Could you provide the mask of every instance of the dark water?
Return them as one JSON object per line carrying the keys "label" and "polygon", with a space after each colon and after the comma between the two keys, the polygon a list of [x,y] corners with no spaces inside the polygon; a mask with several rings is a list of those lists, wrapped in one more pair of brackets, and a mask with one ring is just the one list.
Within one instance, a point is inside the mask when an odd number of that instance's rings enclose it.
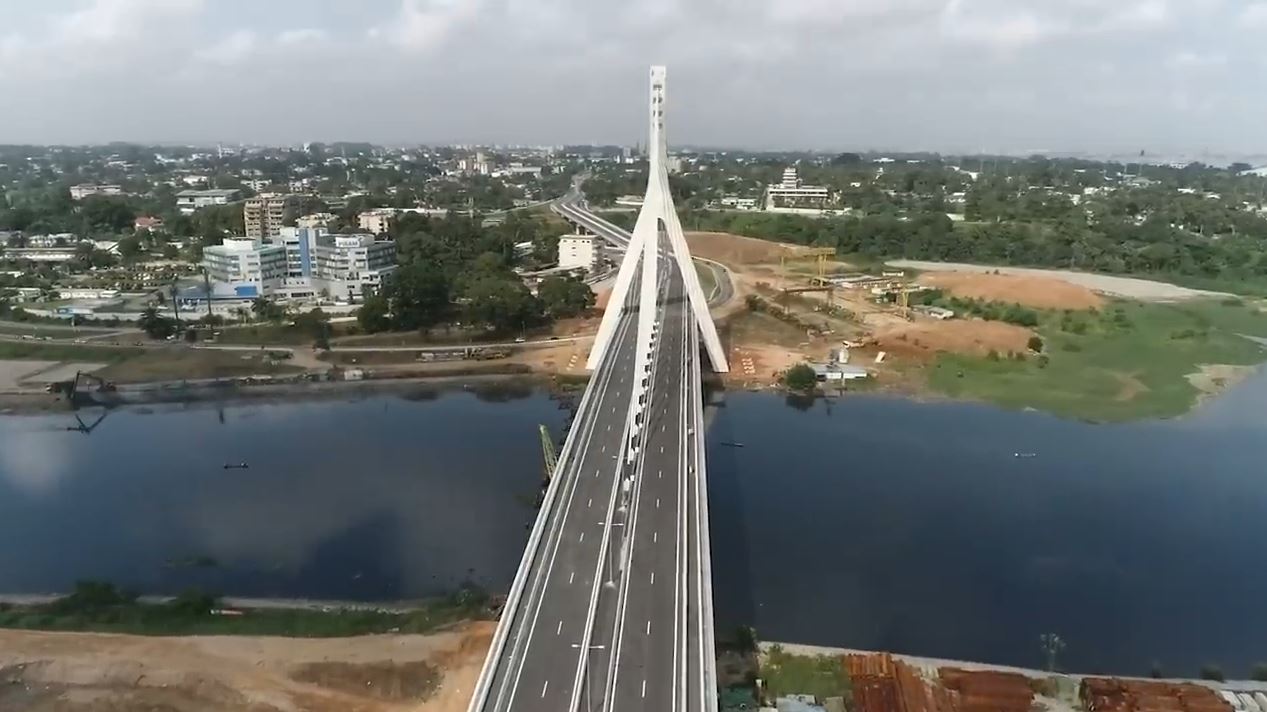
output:
{"label": "dark water", "polygon": [[[765,638],[1040,666],[1039,635],[1057,632],[1069,646],[1060,659],[1065,669],[1146,673],[1154,660],[1169,674],[1195,675],[1201,663],[1218,662],[1227,673],[1245,675],[1253,662],[1267,659],[1267,373],[1186,419],[1101,427],[966,404],[920,404],[884,397],[849,397],[802,412],[769,395],[731,394],[710,435],[709,463],[718,626],[749,620]],[[743,449],[720,446],[721,441],[743,441]],[[1013,457],[1016,451],[1038,453],[1032,460]]]}
{"label": "dark water", "polygon": [[[567,414],[546,396],[530,391],[500,403],[459,392],[413,400],[388,395],[353,401],[315,401],[273,404],[167,406],[113,411],[90,435],[64,430],[76,420],[70,415],[0,418],[0,591],[28,593],[67,590],[77,578],[106,579],[147,592],[174,592],[193,585],[234,595],[383,600],[422,596],[448,591],[467,579],[496,590],[508,587],[520,557],[542,468],[538,422],[560,431]],[[224,463],[248,462],[248,470],[224,470]]]}
{"label": "dark water", "polygon": [[[1202,663],[1217,662],[1231,675],[1267,657],[1267,376],[1262,375],[1191,417],[1175,421],[1097,426],[967,404],[925,404],[878,396],[853,396],[799,410],[773,394],[729,394],[708,437],[715,594],[719,627],[750,621],[765,638],[1032,665],[1041,663],[1038,635],[1053,631],[1067,640],[1064,668],[1144,673],[1155,660],[1171,674],[1193,674]],[[497,591],[507,588],[520,556],[540,471],[539,422],[560,433],[566,414],[542,391],[491,397],[459,392],[272,404],[197,405],[115,410],[89,435],[65,430],[76,421],[69,415],[0,418],[0,591],[26,593],[66,590],[77,578],[107,579],[148,592],[173,592],[192,585],[234,595],[387,600],[441,593],[468,579]],[[223,470],[223,463],[244,461],[250,470]]]}

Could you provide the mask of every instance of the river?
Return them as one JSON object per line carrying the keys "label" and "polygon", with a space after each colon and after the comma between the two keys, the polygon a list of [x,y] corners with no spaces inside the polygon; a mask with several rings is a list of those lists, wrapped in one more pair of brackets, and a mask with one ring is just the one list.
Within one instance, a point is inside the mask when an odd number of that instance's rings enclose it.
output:
{"label": "river", "polygon": [[[1119,425],[1094,425],[964,403],[924,403],[877,395],[850,395],[805,406],[772,394],[727,393],[708,436],[716,608],[720,628],[751,622],[763,638],[1038,666],[1040,633],[1058,633],[1067,643],[1061,666],[1074,670],[1145,673],[1154,661],[1170,674],[1191,674],[1208,661],[1240,675],[1267,653],[1267,573],[1262,565],[1267,528],[1267,373],[1262,373],[1187,418]],[[235,595],[390,601],[443,592],[466,580],[504,591],[518,563],[541,470],[538,422],[560,433],[567,415],[545,392],[417,392],[326,400],[116,409],[88,435],[70,415],[0,417],[0,592],[31,593],[65,590],[78,578],[104,579],[159,594],[193,586]]]}

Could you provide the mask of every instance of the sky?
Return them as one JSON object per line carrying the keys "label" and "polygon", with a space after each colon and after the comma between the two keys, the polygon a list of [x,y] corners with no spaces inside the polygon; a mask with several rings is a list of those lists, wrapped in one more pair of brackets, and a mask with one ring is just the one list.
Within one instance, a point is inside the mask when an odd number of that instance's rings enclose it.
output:
{"label": "sky", "polygon": [[1267,153],[1267,0],[364,0],[0,0],[0,143],[98,143],[107,141],[294,144],[306,141],[358,140],[385,143],[587,144],[644,142],[648,65],[668,65],[668,127],[670,144],[757,149],[990,151],[995,152]]}

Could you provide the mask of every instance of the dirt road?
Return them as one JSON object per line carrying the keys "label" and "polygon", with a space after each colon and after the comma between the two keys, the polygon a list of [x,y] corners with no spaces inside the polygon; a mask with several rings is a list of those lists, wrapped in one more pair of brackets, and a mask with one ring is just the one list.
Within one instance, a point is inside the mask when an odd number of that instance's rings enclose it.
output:
{"label": "dirt road", "polygon": [[1106,295],[1146,301],[1178,301],[1190,299],[1214,297],[1230,297],[1230,294],[1185,288],[1171,284],[1141,279],[1071,271],[950,263],[909,260],[897,260],[888,262],[891,266],[931,271],[977,273],[997,272],[1006,275],[1021,275],[1053,278],[1085,287]]}
{"label": "dirt road", "polygon": [[138,709],[177,712],[463,712],[496,624],[482,621],[432,635],[391,635],[328,639],[211,636],[205,637],[155,637],[0,630],[0,712],[101,712]]}

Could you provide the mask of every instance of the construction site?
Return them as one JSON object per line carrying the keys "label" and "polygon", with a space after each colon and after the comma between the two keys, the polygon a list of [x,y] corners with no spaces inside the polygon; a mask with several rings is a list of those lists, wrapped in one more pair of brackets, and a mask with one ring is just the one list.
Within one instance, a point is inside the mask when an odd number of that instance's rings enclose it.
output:
{"label": "construction site", "polygon": [[[1267,687],[1256,683],[1225,683],[1066,675],[897,656],[886,653],[858,653],[814,656],[818,684],[800,684],[817,689],[811,692],[796,692],[782,688],[795,683],[781,675],[784,667],[789,667],[789,656],[780,646],[772,645],[763,652],[763,673],[769,672],[773,679],[757,684],[762,709],[783,712],[1004,712],[1261,712],[1267,708]],[[835,665],[837,674],[821,674]]]}

